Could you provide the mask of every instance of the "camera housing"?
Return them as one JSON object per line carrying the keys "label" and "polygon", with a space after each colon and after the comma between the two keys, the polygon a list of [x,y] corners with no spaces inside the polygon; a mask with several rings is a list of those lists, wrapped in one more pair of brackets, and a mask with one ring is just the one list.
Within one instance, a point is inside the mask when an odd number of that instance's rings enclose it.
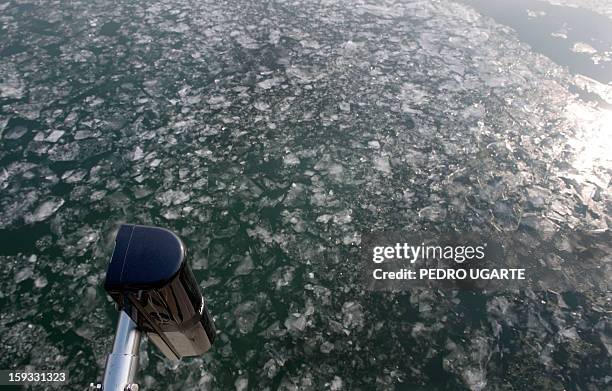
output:
{"label": "camera housing", "polygon": [[215,339],[215,328],[204,298],[190,268],[185,260],[186,254],[185,246],[178,236],[166,229],[139,225],[123,224],[116,235],[114,251],[107,272],[104,288],[137,325],[164,354],[168,359],[178,360],[183,357],[200,355],[210,349]]}

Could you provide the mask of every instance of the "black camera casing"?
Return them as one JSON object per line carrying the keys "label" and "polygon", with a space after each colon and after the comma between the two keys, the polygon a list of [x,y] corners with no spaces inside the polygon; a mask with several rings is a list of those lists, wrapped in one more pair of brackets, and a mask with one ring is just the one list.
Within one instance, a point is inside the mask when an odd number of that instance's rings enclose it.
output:
{"label": "black camera casing", "polygon": [[215,339],[215,328],[203,296],[191,270],[185,260],[186,254],[185,246],[177,235],[167,229],[137,225],[123,224],[116,235],[114,251],[107,272],[104,287],[109,294],[149,338],[169,359],[176,360],[189,356],[197,356],[209,350]]}

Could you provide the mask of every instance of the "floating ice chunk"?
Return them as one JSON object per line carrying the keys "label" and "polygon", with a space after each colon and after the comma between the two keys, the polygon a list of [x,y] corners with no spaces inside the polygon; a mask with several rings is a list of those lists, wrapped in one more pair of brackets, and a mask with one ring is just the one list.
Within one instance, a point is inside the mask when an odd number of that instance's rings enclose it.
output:
{"label": "floating ice chunk", "polygon": [[307,70],[293,65],[287,69],[286,72],[289,77],[297,79],[297,82],[303,84],[313,82],[318,78],[313,75]]}
{"label": "floating ice chunk", "polygon": [[48,281],[46,277],[42,276],[37,277],[34,282],[35,287],[40,289],[43,288],[48,285]]}
{"label": "floating ice chunk", "polygon": [[341,225],[350,223],[352,220],[352,211],[351,209],[347,209],[334,215],[333,218],[334,223]]}
{"label": "floating ice chunk", "polygon": [[280,77],[272,77],[274,78],[267,79],[257,83],[257,86],[262,89],[267,90],[279,85],[284,81],[284,78]]}
{"label": "floating ice chunk", "polygon": [[190,26],[182,22],[179,22],[181,23],[169,25],[166,29],[166,31],[168,31],[176,33],[181,33],[179,34],[185,33],[190,30]]}
{"label": "floating ice chunk", "polygon": [[349,329],[354,328],[362,329],[364,322],[364,316],[362,306],[356,302],[350,301],[344,303],[342,307],[342,311],[343,317],[342,322],[343,326]]}
{"label": "floating ice chunk", "polygon": [[303,47],[315,49],[319,49],[321,46],[319,43],[313,40],[301,40],[300,43]]}
{"label": "floating ice chunk", "polygon": [[149,189],[148,187],[142,186],[136,186],[131,189],[136,199],[141,199],[148,196],[153,193],[153,190]]}
{"label": "floating ice chunk", "polygon": [[596,94],[607,103],[612,105],[612,85],[608,85],[597,81],[583,75],[578,74],[574,78],[574,82],[578,87],[587,91],[588,92]]}
{"label": "floating ice chunk", "polygon": [[5,116],[2,118],[0,118],[0,139],[2,139],[2,135],[11,117],[9,116]]}
{"label": "floating ice chunk", "polygon": [[573,45],[573,46],[571,50],[577,53],[593,54],[597,53],[597,50],[590,45],[586,43],[582,42],[578,42]]}
{"label": "floating ice chunk", "polygon": [[25,94],[25,84],[20,78],[13,66],[10,67],[14,69],[6,69],[0,68],[0,72],[2,73],[2,78],[0,78],[0,97],[8,99],[21,99]]}
{"label": "floating ice chunk", "polygon": [[252,331],[257,320],[259,315],[259,308],[258,304],[254,301],[247,301],[242,303],[235,309],[234,313],[238,330],[241,334],[247,334]]}
{"label": "floating ice chunk", "polygon": [[423,208],[419,212],[419,218],[430,221],[435,222],[443,222],[446,217],[446,210],[438,205],[433,205]]}
{"label": "floating ice chunk", "polygon": [[294,313],[289,315],[289,317],[285,320],[284,325],[290,332],[299,333],[303,332],[306,328],[307,322],[305,315],[298,313]]}
{"label": "floating ice chunk", "polygon": [[343,172],[343,166],[337,163],[331,163],[327,168],[328,173],[332,176],[340,176]]}
{"label": "floating ice chunk", "polygon": [[253,105],[257,110],[262,111],[267,111],[270,109],[270,105],[265,102],[261,101],[258,101],[253,104]]}
{"label": "floating ice chunk", "polygon": [[278,372],[278,369],[277,360],[273,359],[269,359],[264,365],[263,369],[267,376],[267,377],[271,379],[275,377]]}
{"label": "floating ice chunk", "polygon": [[478,369],[474,368],[469,368],[463,372],[462,376],[466,384],[470,390],[475,391],[479,391],[485,389],[487,383],[485,374],[483,370],[479,368]]}
{"label": "floating ice chunk", "polygon": [[537,11],[529,9],[526,10],[528,16],[531,18],[535,18],[539,17],[546,16],[546,12],[542,11]]}
{"label": "floating ice chunk", "polygon": [[566,33],[559,31],[557,32],[550,33],[552,34],[550,35],[556,38],[565,39],[567,39],[568,38]]}
{"label": "floating ice chunk", "polygon": [[575,340],[579,339],[579,336],[575,327],[570,327],[572,328],[567,328],[560,331],[559,330],[559,335],[565,339],[571,340]]}
{"label": "floating ice chunk", "polygon": [[323,223],[327,223],[333,216],[328,214],[324,214],[317,217],[316,222]]}
{"label": "floating ice chunk", "polygon": [[294,154],[291,153],[285,156],[284,155],[283,162],[284,164],[290,166],[297,165],[300,163],[300,159]]}
{"label": "floating ice chunk", "polygon": [[93,136],[93,132],[92,131],[84,130],[80,130],[75,133],[74,138],[76,141],[81,140],[89,138]]}
{"label": "floating ice chunk", "polygon": [[269,42],[273,45],[275,45],[279,43],[281,35],[280,31],[276,30],[272,30],[269,34]]}
{"label": "floating ice chunk", "polygon": [[244,376],[242,376],[237,379],[236,380],[234,384],[235,386],[236,391],[246,391],[248,388],[248,378]]}
{"label": "floating ice chunk", "polygon": [[289,286],[292,281],[293,281],[295,268],[290,266],[285,266],[279,269],[278,269],[272,274],[271,279],[272,282],[275,283],[276,289],[278,289],[285,286]]}
{"label": "floating ice chunk", "polygon": [[557,227],[554,223],[545,217],[537,214],[533,214],[529,213],[523,215],[521,221],[521,225],[526,226],[540,233],[551,233],[556,231]]}
{"label": "floating ice chunk", "polygon": [[340,110],[341,110],[348,113],[351,109],[350,107],[350,103],[346,102],[340,102],[339,105]]}
{"label": "floating ice chunk", "polygon": [[151,161],[150,166],[150,167],[154,168],[159,166],[161,163],[161,159],[155,159]]}
{"label": "floating ice chunk", "polygon": [[167,190],[166,192],[159,194],[156,198],[162,205],[167,206],[174,205],[178,205],[182,204],[186,202],[190,199],[190,195],[182,191],[178,190]]}
{"label": "floating ice chunk", "polygon": [[329,354],[334,348],[334,344],[328,341],[326,341],[322,343],[320,347],[320,351],[325,354]]}
{"label": "floating ice chunk", "polygon": [[178,210],[174,209],[169,209],[162,213],[162,217],[163,217],[168,220],[175,220],[179,218],[180,216],[180,214]]}
{"label": "floating ice chunk", "polygon": [[537,208],[541,208],[545,206],[547,202],[551,195],[550,190],[537,186],[535,186],[527,189],[527,200],[533,207]]}
{"label": "floating ice chunk", "polygon": [[26,127],[21,126],[17,126],[14,128],[9,130],[4,136],[5,139],[15,140],[20,138],[25,134],[26,134],[28,130]]}
{"label": "floating ice chunk", "polygon": [[390,159],[386,156],[379,156],[374,158],[374,168],[379,171],[386,173],[391,173],[391,168],[389,160]]}
{"label": "floating ice chunk", "polygon": [[361,236],[359,233],[355,232],[350,232],[345,235],[342,239],[342,243],[346,245],[359,245],[361,242]]}
{"label": "floating ice chunk", "polygon": [[144,152],[138,145],[132,153],[131,159],[132,161],[136,161],[142,159],[144,156]]}
{"label": "floating ice chunk", "polygon": [[330,388],[331,391],[338,391],[344,389],[344,383],[342,379],[338,376],[334,376],[334,378],[331,383]]}
{"label": "floating ice chunk", "polygon": [[21,270],[15,274],[14,279],[15,283],[20,283],[32,277],[33,273],[33,270],[28,267]]}
{"label": "floating ice chunk", "polygon": [[257,49],[261,46],[253,38],[245,34],[234,31],[233,31],[231,35],[233,36],[237,35],[236,40],[241,46],[247,49]]}
{"label": "floating ice chunk", "polygon": [[380,143],[378,141],[374,140],[368,142],[368,146],[373,149],[380,149]]}
{"label": "floating ice chunk", "polygon": [[273,242],[275,238],[273,236],[271,232],[270,232],[265,228],[261,226],[254,227],[256,228],[246,230],[248,235],[251,237],[256,237],[265,242],[266,243],[271,243]]}
{"label": "floating ice chunk", "polygon": [[54,143],[58,141],[64,134],[66,132],[59,130],[53,130],[45,139],[46,142]]}
{"label": "floating ice chunk", "polygon": [[51,198],[38,206],[36,210],[32,213],[27,214],[24,218],[25,222],[28,223],[39,222],[45,220],[56,212],[64,203],[64,199],[55,198]]}
{"label": "floating ice chunk", "polygon": [[248,254],[247,254],[244,259],[235,270],[235,275],[246,275],[250,274],[254,267],[252,257]]}
{"label": "floating ice chunk", "polygon": [[63,174],[61,178],[64,182],[69,183],[76,183],[81,181],[87,175],[87,171],[81,170],[68,170]]}

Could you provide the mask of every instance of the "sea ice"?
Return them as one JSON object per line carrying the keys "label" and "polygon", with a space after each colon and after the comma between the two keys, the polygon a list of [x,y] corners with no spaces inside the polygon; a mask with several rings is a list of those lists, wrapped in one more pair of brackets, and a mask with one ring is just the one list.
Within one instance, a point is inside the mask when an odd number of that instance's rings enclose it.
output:
{"label": "sea ice", "polygon": [[43,221],[50,217],[52,215],[64,204],[64,200],[59,198],[54,197],[45,201],[41,204],[31,213],[26,214],[24,218],[26,223],[31,223]]}

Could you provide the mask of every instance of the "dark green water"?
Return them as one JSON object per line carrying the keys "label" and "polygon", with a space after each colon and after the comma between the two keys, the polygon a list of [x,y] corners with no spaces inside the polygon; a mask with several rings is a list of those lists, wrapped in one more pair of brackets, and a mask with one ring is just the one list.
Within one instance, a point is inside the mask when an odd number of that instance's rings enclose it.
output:
{"label": "dark green water", "polygon": [[[204,291],[219,332],[214,348],[202,357],[171,365],[148,343],[143,344],[139,382],[144,390],[233,389],[305,390],[604,389],[611,387],[610,291],[562,292],[529,290],[493,294],[420,290],[398,293],[367,292],[360,282],[359,247],[361,233],[378,230],[522,232],[529,247],[546,242],[556,251],[534,262],[582,262],[599,265],[590,272],[610,274],[610,160],[609,61],[598,67],[564,60],[569,54],[554,56],[514,29],[467,6],[448,2],[287,2],[105,1],[0,2],[0,368],[69,369],[75,391],[100,379],[112,340],[117,313],[102,287],[115,229],[122,222],[164,226],[177,232],[186,243],[194,273]],[[605,56],[605,43],[586,42]],[[609,30],[611,22],[590,15]],[[589,279],[587,275],[568,276],[576,282]],[[547,5],[547,13],[565,11]],[[576,80],[577,73],[595,80]]]}

